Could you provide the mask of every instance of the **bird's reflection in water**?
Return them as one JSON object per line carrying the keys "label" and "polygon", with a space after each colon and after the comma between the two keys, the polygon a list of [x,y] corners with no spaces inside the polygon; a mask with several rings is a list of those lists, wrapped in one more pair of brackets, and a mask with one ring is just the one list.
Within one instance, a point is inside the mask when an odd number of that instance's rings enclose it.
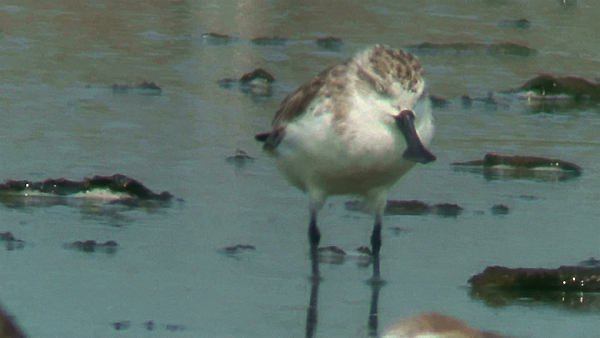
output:
{"label": "bird's reflection in water", "polygon": [[310,338],[314,337],[314,334],[316,329],[318,318],[317,310],[318,298],[318,292],[321,280],[318,278],[311,278],[311,290],[309,304],[307,311],[306,330],[306,337]]}
{"label": "bird's reflection in water", "polygon": [[[318,293],[321,280],[320,278],[311,278],[311,290],[309,304],[307,309],[306,332],[306,337],[311,338],[315,336],[318,320],[318,313],[317,309],[318,301]],[[378,333],[378,301],[380,289],[386,284],[383,283],[370,283],[372,293],[371,294],[371,301],[368,319],[368,333],[370,337],[377,337]]]}
{"label": "bird's reflection in water", "polygon": [[379,292],[381,288],[384,284],[380,283],[372,283],[371,286],[372,293],[371,298],[370,310],[368,324],[368,332],[370,337],[377,337],[378,333],[378,304]]}

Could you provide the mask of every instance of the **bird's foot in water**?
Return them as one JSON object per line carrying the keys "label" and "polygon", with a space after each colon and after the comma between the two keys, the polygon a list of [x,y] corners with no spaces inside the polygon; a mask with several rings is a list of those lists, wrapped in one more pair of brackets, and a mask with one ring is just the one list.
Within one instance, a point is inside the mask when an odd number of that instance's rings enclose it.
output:
{"label": "bird's foot in water", "polygon": [[367,284],[373,287],[382,287],[386,285],[388,283],[379,276],[373,276],[367,280],[366,281]]}

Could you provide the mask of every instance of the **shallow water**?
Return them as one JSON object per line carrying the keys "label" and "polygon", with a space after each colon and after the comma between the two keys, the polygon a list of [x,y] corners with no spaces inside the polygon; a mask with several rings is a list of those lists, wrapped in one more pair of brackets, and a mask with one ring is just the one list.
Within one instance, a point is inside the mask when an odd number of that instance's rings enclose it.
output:
{"label": "shallow water", "polygon": [[[275,109],[285,95],[323,68],[373,44],[383,43],[398,47],[425,42],[513,42],[529,45],[539,52],[534,56],[493,55],[480,51],[419,55],[432,93],[452,100],[449,106],[435,111],[438,128],[431,149],[439,158],[435,163],[416,167],[391,194],[390,199],[416,199],[431,203],[456,203],[465,209],[458,217],[418,216],[385,217],[381,269],[388,284],[381,290],[379,301],[379,328],[415,311],[435,310],[456,316],[476,326],[514,336],[535,337],[600,336],[598,311],[573,311],[557,305],[515,305],[493,308],[469,296],[466,280],[489,265],[552,268],[599,256],[598,207],[600,109],[596,104],[539,114],[523,101],[512,100],[495,107],[476,102],[469,109],[460,105],[459,96],[485,97],[487,93],[516,87],[537,74],[576,75],[592,80],[600,76],[600,41],[589,31],[598,31],[598,11],[591,1],[569,1],[570,7],[555,1],[482,0],[454,6],[450,1],[415,1],[405,5],[393,1],[339,5],[317,2],[218,2],[148,1],[142,3],[55,1],[51,4],[23,1],[0,5],[0,89],[2,177],[33,180],[57,177],[72,179],[117,173],[134,177],[156,191],[167,190],[185,201],[163,209],[118,209],[103,214],[75,206],[13,208],[0,205],[0,232],[9,231],[26,242],[24,248],[0,252],[0,301],[31,337],[118,336],[303,337],[310,293],[307,230],[307,198],[286,183],[252,138],[255,133],[268,130]],[[364,282],[372,271],[349,259],[342,265],[322,265],[316,337],[366,337],[371,290]],[[481,175],[453,170],[449,163],[482,158],[488,151],[553,157],[574,162],[584,168],[583,176],[565,181],[509,179],[488,180]],[[348,251],[368,243],[372,224],[371,216],[345,210],[343,198],[330,200],[320,217],[323,245],[336,245]],[[216,81],[238,76],[259,65],[274,73],[273,97],[256,100],[238,91],[220,88]],[[66,250],[63,243],[88,240],[116,240],[120,247],[114,255]],[[138,84],[146,79],[162,87],[161,95],[113,92],[111,84]],[[337,51],[318,49],[316,36],[337,35],[345,41]],[[262,36],[288,37],[284,46],[255,46],[248,40]],[[218,249],[238,243],[255,245],[256,250],[228,257]],[[256,159],[237,167],[225,160],[240,147]],[[211,43],[201,35],[210,31],[234,36],[228,44]],[[500,21],[523,19],[531,21],[530,29],[507,27]],[[493,216],[489,208],[500,203],[511,208],[508,215]],[[130,321],[128,328],[117,331],[112,323]],[[406,228],[398,234],[391,227]]]}

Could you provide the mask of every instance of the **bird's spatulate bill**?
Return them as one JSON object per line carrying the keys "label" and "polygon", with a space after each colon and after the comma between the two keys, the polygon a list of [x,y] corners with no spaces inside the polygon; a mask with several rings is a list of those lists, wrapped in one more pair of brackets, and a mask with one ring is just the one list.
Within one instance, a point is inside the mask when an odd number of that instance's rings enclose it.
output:
{"label": "bird's spatulate bill", "polygon": [[396,116],[396,122],[407,143],[407,148],[402,155],[404,159],[425,164],[436,160],[436,156],[431,153],[422,143],[415,129],[414,122],[415,117],[413,112],[410,110],[405,110]]}

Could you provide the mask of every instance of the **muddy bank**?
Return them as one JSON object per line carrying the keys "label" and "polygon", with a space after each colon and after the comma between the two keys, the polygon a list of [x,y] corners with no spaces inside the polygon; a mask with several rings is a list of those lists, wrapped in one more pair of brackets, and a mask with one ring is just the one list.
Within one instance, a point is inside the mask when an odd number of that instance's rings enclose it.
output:
{"label": "muddy bank", "polygon": [[557,77],[547,74],[542,74],[525,82],[522,86],[504,91],[502,93],[515,94],[522,98],[538,100],[549,100],[572,99],[578,101],[590,100],[593,101],[600,101],[600,84],[594,83],[581,77],[571,76]]}
{"label": "muddy bank", "polygon": [[546,180],[565,180],[575,178],[581,176],[583,169],[575,163],[563,160],[538,156],[518,155],[505,155],[493,153],[487,153],[483,159],[463,162],[457,162],[451,163],[455,170],[472,172],[477,173],[483,173],[485,177],[489,179],[506,178],[530,178]]}
{"label": "muddy bank", "polygon": [[[167,191],[159,193],[155,193],[140,182],[132,178],[119,174],[115,174],[111,176],[104,176],[98,175],[78,181],[74,181],[62,178],[55,179],[51,178],[43,181],[13,180],[7,180],[2,184],[0,184],[0,195],[27,195],[44,194],[62,196],[75,196],[86,197],[78,194],[87,194],[97,191],[105,190],[116,194],[115,196],[119,198],[129,197],[144,200],[169,201],[173,199],[173,195]],[[92,198],[95,196],[91,195],[88,197]]]}
{"label": "muddy bank", "polygon": [[468,282],[471,287],[470,294],[475,298],[483,300],[489,305],[496,306],[514,304],[546,304],[571,309],[591,311],[600,311],[600,267],[562,266],[556,269],[536,268],[511,268],[500,266],[489,266],[482,273],[472,276]]}
{"label": "muddy bank", "polygon": [[600,103],[600,84],[588,80],[582,77],[572,76],[566,76],[560,77],[547,74],[543,74],[526,81],[522,86],[504,90],[490,91],[487,96],[475,97],[467,93],[463,95],[457,100],[452,100],[436,95],[429,95],[434,108],[445,108],[457,101],[463,109],[480,108],[494,110],[500,107],[506,108],[516,102],[522,102],[526,104],[528,112],[537,113],[545,112],[549,113],[573,110],[584,110],[597,107]]}

